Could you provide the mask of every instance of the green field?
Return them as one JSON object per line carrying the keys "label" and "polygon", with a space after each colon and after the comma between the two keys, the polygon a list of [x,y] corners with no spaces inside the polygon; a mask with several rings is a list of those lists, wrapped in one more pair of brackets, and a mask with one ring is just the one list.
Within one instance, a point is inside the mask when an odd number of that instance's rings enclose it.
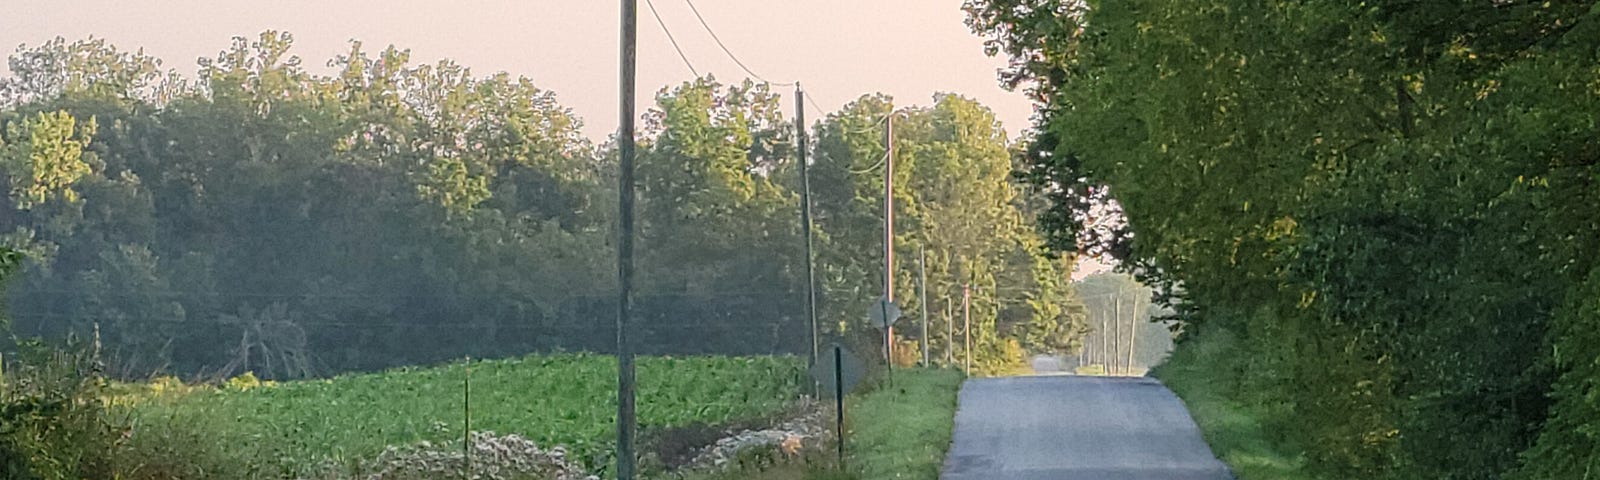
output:
{"label": "green field", "polygon": [[[183,389],[178,393],[156,393],[134,402],[132,416],[135,421],[133,441],[161,448],[200,450],[215,464],[241,469],[236,474],[267,477],[304,474],[326,465],[354,466],[389,447],[424,441],[439,443],[459,442],[465,425],[464,382],[468,377],[467,364],[460,362],[432,368],[404,368],[378,373],[248,388]],[[614,433],[616,364],[611,356],[570,354],[471,362],[471,430],[519,434],[545,446],[564,445],[592,469],[609,464]],[[714,424],[759,417],[779,411],[798,397],[804,381],[804,359],[792,357],[656,357],[639,359],[637,406],[641,432],[700,422]]]}

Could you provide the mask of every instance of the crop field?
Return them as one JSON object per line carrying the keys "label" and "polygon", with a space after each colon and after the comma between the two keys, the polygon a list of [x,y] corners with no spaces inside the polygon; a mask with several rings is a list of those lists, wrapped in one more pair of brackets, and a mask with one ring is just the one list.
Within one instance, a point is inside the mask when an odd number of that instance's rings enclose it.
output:
{"label": "crop field", "polygon": [[[263,476],[298,475],[323,466],[354,465],[391,447],[423,441],[438,443],[458,442],[465,428],[464,387],[469,374],[466,362],[428,368],[404,368],[379,373],[242,388],[186,389],[181,393],[151,395],[132,406],[136,436],[161,436],[161,425],[189,425],[218,453],[251,465],[250,470]],[[616,363],[613,357],[588,354],[562,354],[507,360],[475,361],[470,364],[470,429],[522,435],[544,446],[562,445],[591,468],[608,463],[614,435]],[[794,357],[648,357],[639,359],[637,405],[641,432],[701,422],[715,424],[764,416],[780,410],[797,399],[805,380],[803,359]]]}

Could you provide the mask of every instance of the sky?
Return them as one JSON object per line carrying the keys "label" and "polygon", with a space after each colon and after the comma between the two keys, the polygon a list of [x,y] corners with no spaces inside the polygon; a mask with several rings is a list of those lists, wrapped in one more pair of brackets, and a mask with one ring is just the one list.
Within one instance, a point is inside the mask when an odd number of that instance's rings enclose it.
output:
{"label": "sky", "polygon": [[[598,141],[616,130],[618,105],[619,1],[595,0],[6,0],[6,15],[0,16],[0,48],[8,55],[20,44],[37,45],[58,36],[73,40],[95,35],[129,51],[140,49],[165,61],[163,66],[192,76],[199,57],[214,57],[236,36],[254,37],[267,29],[287,31],[295,35],[295,52],[313,72],[328,73],[325,62],[348,49],[350,39],[359,39],[373,52],[388,44],[411,49],[413,63],[452,59],[481,75],[502,71],[531,78],[537,86],[550,90],[585,121],[585,133]],[[725,44],[754,72],[773,82],[801,81],[811,99],[830,112],[864,93],[881,92],[894,96],[898,104],[929,104],[935,93],[950,92],[971,96],[993,109],[1013,138],[1027,126],[1033,107],[1023,95],[1001,89],[995,73],[1006,61],[984,55],[982,40],[967,30],[958,0],[695,0],[695,5]],[[667,40],[646,2],[639,2],[639,97],[641,112],[658,89],[694,78]],[[728,83],[748,77],[709,37],[684,0],[652,0],[695,68]]]}

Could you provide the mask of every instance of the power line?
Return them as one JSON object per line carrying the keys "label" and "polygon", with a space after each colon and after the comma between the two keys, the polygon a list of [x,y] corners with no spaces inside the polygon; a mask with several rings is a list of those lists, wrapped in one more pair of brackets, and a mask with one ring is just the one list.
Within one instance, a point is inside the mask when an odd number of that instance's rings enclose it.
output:
{"label": "power line", "polygon": [[704,28],[710,35],[715,42],[727,55],[731,59],[746,73],[752,77],[765,83],[777,86],[793,86],[797,84],[794,82],[780,83],[782,82],[773,82],[755,73],[740,60],[724,43],[706,21],[696,7],[692,0],[684,0]]}
{"label": "power line", "polygon": [[700,78],[701,76],[681,48],[670,30],[665,23],[651,0],[646,0],[646,4],[662,29],[680,58],[695,77]]}
{"label": "power line", "polygon": [[816,109],[819,116],[825,116],[829,113],[825,109],[818,105],[813,98],[814,97],[809,95],[805,97],[806,100],[812,107]]}
{"label": "power line", "polygon": [[884,166],[889,158],[889,154],[885,153],[878,163],[863,170],[846,169],[853,174],[864,174],[874,172]]}

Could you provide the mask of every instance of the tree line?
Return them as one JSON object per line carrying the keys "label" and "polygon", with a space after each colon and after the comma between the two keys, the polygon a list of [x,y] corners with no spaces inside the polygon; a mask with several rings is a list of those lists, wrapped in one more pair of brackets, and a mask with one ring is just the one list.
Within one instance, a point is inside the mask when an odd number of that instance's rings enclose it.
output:
{"label": "tree line", "polygon": [[[97,338],[113,374],[131,378],[159,372],[220,377],[250,371],[268,378],[296,378],[472,356],[489,357],[558,350],[605,351],[614,346],[615,149],[582,135],[582,121],[532,80],[503,73],[481,76],[449,60],[420,64],[396,46],[375,50],[355,41],[319,75],[291,52],[292,35],[267,31],[254,39],[239,38],[188,77],[145,55],[96,39],[23,47],[10,57],[11,77],[0,81],[0,226],[0,245],[17,256],[7,295],[11,327],[19,336]],[[889,96],[865,95],[810,126],[820,310],[827,336],[866,331],[867,308],[881,291],[881,205],[887,117],[894,112],[898,256],[905,260],[926,253],[928,304],[937,323],[965,284],[974,284],[972,349],[984,368],[1020,362],[1020,350],[1069,351],[1086,327],[1068,281],[1072,257],[1050,254],[1032,224],[1042,195],[1011,177],[1014,144],[987,107],[957,94],[938,94],[930,106],[897,106]],[[808,353],[794,126],[781,112],[778,93],[760,82],[724,84],[709,76],[661,89],[643,120],[639,147],[639,350],[648,353]],[[917,298],[915,261],[897,264],[899,298]],[[934,348],[952,348],[943,329],[931,329]]]}
{"label": "tree line", "polygon": [[[1600,7],[1591,1],[1495,2],[1400,1],[1340,2],[970,0],[969,24],[1012,62],[1005,78],[1046,104],[1022,174],[1049,189],[1053,202],[1043,222],[1054,247],[1114,252],[1174,305],[1185,336],[1172,361],[1202,365],[1222,378],[1233,399],[1271,413],[1267,429],[1304,453],[1311,468],[1326,478],[1580,479],[1600,464],[1600,439],[1595,433],[1600,321],[1600,209],[1594,189],[1600,174]],[[1095,204],[1114,197],[1128,224],[1115,230],[1084,228]]]}

